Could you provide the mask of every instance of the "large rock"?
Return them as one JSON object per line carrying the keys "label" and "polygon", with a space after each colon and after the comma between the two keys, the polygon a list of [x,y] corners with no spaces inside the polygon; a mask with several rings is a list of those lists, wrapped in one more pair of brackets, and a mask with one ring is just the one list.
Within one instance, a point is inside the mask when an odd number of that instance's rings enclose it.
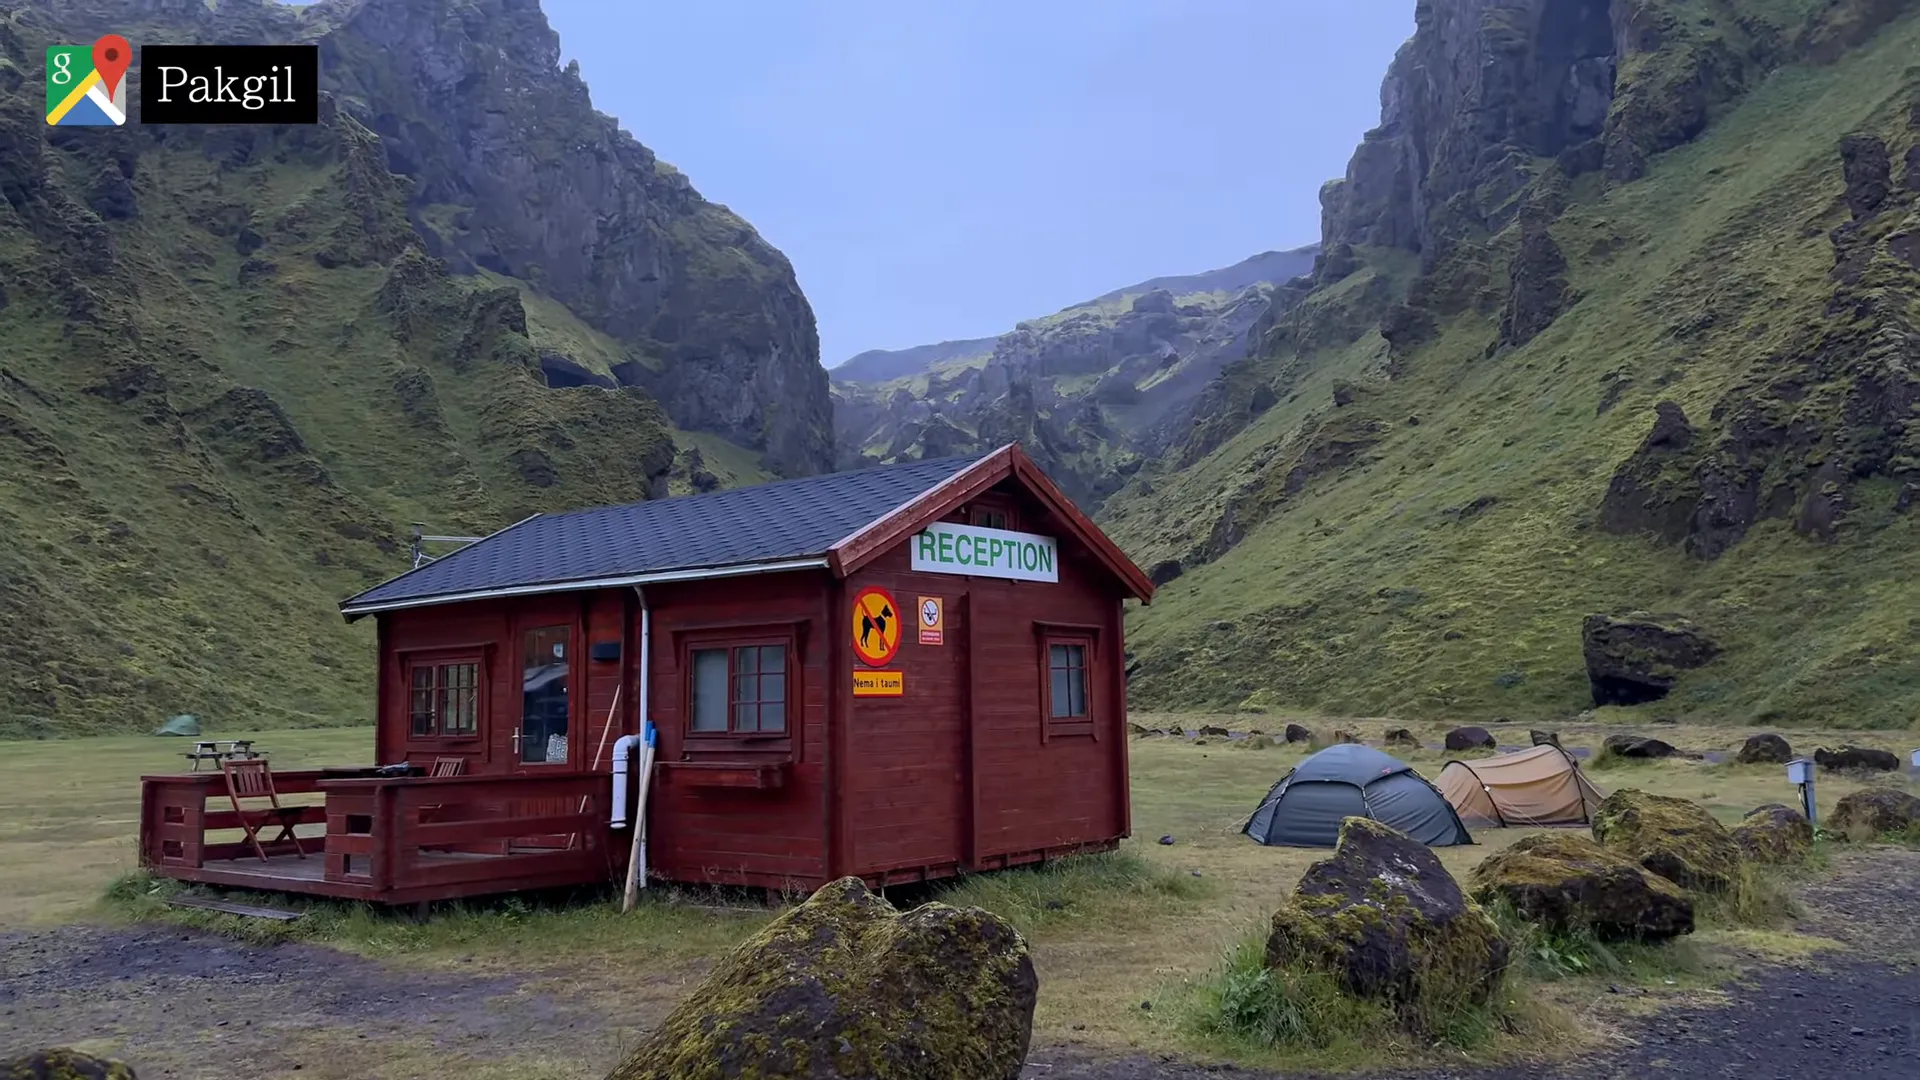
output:
{"label": "large rock", "polygon": [[1484,1002],[1502,986],[1509,946],[1485,912],[1468,898],[1429,848],[1370,818],[1348,817],[1343,821],[1334,855],[1311,866],[1286,902],[1275,912],[1265,954],[1269,968],[1295,967],[1332,972],[1346,990],[1359,996],[1384,999],[1396,1006],[1404,1020],[1417,1028],[1427,1007],[1460,1001]]}
{"label": "large rock", "polygon": [[1529,836],[1485,859],[1473,871],[1469,881],[1475,897],[1482,902],[1505,901],[1523,917],[1556,931],[1587,929],[1604,940],[1660,940],[1693,932],[1694,918],[1692,901],[1678,885],[1582,835],[1563,832],[1548,832]]}
{"label": "large rock", "polygon": [[1758,862],[1783,863],[1800,861],[1810,851],[1814,838],[1812,826],[1801,812],[1780,804],[1767,804],[1750,811],[1731,832],[1731,837],[1747,857]]}
{"label": "large rock", "polygon": [[1793,759],[1791,746],[1784,738],[1776,734],[1756,734],[1747,739],[1735,758],[1740,764],[1783,764]]}
{"label": "large rock", "polygon": [[1873,216],[1885,203],[1892,188],[1890,156],[1885,141],[1876,135],[1857,133],[1843,137],[1840,146],[1846,190],[1845,199],[1855,220]]}
{"label": "large rock", "polygon": [[1592,829],[1595,840],[1684,888],[1704,892],[1726,892],[1732,888],[1739,875],[1740,850],[1724,827],[1699,805],[1683,799],[1652,794],[1628,787],[1611,793],[1596,810]]}
{"label": "large rock", "polygon": [[608,1080],[681,1080],[688,1077],[753,1077],[759,1080],[814,1078],[1013,1080],[1020,1075],[1029,1042],[1038,983],[1025,941],[1010,925],[988,912],[933,903],[902,914],[851,877],[830,883],[722,959],[702,983],[609,1075]]}
{"label": "large rock", "polygon": [[1408,728],[1396,728],[1387,731],[1384,736],[1384,744],[1391,747],[1418,748],[1422,745],[1420,741]]}
{"label": "large rock", "polygon": [[1676,682],[1679,672],[1704,666],[1721,652],[1717,643],[1693,622],[1678,616],[1659,616],[1641,611],[1619,616],[1592,614],[1585,618],[1582,629],[1583,652],[1595,705],[1634,705],[1663,698]]}
{"label": "large rock", "polygon": [[1873,789],[1854,793],[1842,798],[1826,822],[1825,831],[1852,841],[1867,841],[1888,833],[1901,833],[1920,825],[1920,798],[1896,789]]}
{"label": "large rock", "polygon": [[1453,729],[1446,734],[1444,744],[1448,751],[1461,751],[1475,749],[1493,749],[1497,746],[1494,737],[1483,728],[1475,726],[1466,726]]}
{"label": "large rock", "polygon": [[1832,771],[1871,771],[1888,772],[1898,770],[1900,763],[1899,756],[1885,750],[1847,745],[1836,751],[1831,751],[1823,747],[1816,749],[1813,759],[1820,768]]}
{"label": "large rock", "polygon": [[1520,243],[1509,264],[1509,289],[1499,328],[1499,344],[1514,346],[1523,345],[1544,330],[1574,300],[1566,279],[1567,261],[1549,231],[1550,218],[1543,212],[1530,206],[1522,215]]}
{"label": "large rock", "polygon": [[1641,759],[1656,759],[1674,756],[1677,752],[1676,748],[1662,740],[1631,735],[1618,734],[1606,737],[1602,744],[1604,749],[1619,757]]}
{"label": "large rock", "polygon": [[136,1080],[134,1071],[123,1062],[98,1057],[68,1048],[53,1048],[26,1054],[0,1063],[0,1080]]}

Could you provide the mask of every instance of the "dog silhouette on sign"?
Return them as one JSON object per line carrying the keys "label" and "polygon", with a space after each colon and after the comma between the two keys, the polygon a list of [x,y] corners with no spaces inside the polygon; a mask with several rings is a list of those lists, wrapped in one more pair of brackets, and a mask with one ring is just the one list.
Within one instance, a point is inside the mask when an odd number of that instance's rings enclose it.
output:
{"label": "dog silhouette on sign", "polygon": [[884,643],[887,621],[894,616],[889,605],[883,603],[881,611],[876,615],[863,610],[861,622],[860,644],[863,649],[868,647],[870,637],[873,631],[878,630]]}

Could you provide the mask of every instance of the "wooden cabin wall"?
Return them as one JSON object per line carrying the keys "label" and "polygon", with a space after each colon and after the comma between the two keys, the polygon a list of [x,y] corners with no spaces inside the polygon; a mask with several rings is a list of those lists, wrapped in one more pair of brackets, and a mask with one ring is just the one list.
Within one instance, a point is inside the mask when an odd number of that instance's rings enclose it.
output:
{"label": "wooden cabin wall", "polygon": [[[649,707],[659,732],[658,767],[650,800],[649,873],[678,881],[738,884],[777,889],[813,888],[827,880],[828,705],[833,629],[830,625],[829,578],[823,571],[776,574],[647,587],[646,594],[652,613],[652,693]],[[783,742],[740,741],[726,746],[703,745],[688,738],[690,678],[686,660],[693,641],[715,644],[764,633],[793,634],[797,677],[789,681],[788,738]],[[779,773],[779,787],[750,787],[768,768]]]}
{"label": "wooden cabin wall", "polygon": [[[978,502],[1013,513],[1009,528],[1061,538],[1061,566],[1057,584],[914,572],[906,543],[885,553],[844,583],[849,598],[870,584],[886,588],[910,618],[923,595],[943,600],[945,626],[942,645],[921,645],[910,621],[893,660],[877,670],[901,671],[905,681],[903,696],[846,698],[839,810],[846,849],[840,870],[870,877],[895,871],[988,868],[1116,841],[1130,830],[1126,757],[1121,599],[1112,578],[1023,492],[996,490]],[[1090,733],[1065,736],[1048,734],[1040,623],[1090,626]],[[945,516],[945,520],[970,521],[970,506]]]}
{"label": "wooden cabin wall", "polygon": [[[402,610],[375,616],[381,620],[382,653],[379,659],[376,729],[377,763],[388,764],[404,760],[427,766],[438,756],[463,756],[471,773],[507,772],[511,765],[497,752],[491,726],[503,710],[518,709],[514,699],[520,689],[511,633],[510,605],[499,600],[475,602]],[[429,653],[473,654],[481,658],[484,689],[478,733],[473,738],[416,740],[410,736],[408,690],[405,665],[412,657]]]}

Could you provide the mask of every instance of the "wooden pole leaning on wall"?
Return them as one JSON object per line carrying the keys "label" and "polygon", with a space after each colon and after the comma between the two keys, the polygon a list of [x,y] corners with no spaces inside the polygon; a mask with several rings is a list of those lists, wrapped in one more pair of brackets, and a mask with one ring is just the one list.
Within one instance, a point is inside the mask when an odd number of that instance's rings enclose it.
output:
{"label": "wooden pole leaning on wall", "polygon": [[631,844],[622,907],[622,913],[630,912],[636,904],[642,869],[642,858],[648,801],[648,794],[656,750],[657,731],[648,720],[644,725],[643,741],[640,750],[639,776],[636,811],[633,819]]}
{"label": "wooden pole leaning on wall", "polygon": [[[588,775],[597,775],[617,713],[622,687],[617,685],[595,754]],[[576,814],[583,814],[587,812],[590,796],[582,795]],[[567,848],[572,849],[579,840],[579,834],[569,834]]]}

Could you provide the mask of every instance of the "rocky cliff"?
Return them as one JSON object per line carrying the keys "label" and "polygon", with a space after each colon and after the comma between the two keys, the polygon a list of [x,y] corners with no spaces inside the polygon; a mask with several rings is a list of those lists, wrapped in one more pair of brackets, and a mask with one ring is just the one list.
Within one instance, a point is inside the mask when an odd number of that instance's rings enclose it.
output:
{"label": "rocky cliff", "polygon": [[[0,734],[143,725],[171,711],[197,711],[219,726],[362,719],[368,636],[331,615],[337,597],[404,569],[407,522],[430,522],[430,531],[482,534],[531,513],[829,468],[829,402],[810,313],[784,258],[597,111],[534,2],[326,0],[305,9],[251,0],[81,0],[0,7],[0,476],[0,618],[11,644],[0,656]],[[135,42],[318,41],[324,58],[321,121],[316,127],[49,129],[41,117],[43,49],[112,30]]]}
{"label": "rocky cliff", "polygon": [[[836,432],[844,464],[936,456],[1020,441],[1083,507],[1094,509],[1151,458],[1185,439],[1199,394],[1225,365],[1245,355],[1255,329],[1302,292],[1280,285],[1312,268],[1313,248],[1267,253],[1206,274],[1153,279],[1026,323],[985,344],[962,342],[854,359],[833,372]],[[885,381],[863,381],[856,377],[870,370],[893,374]]]}
{"label": "rocky cliff", "polygon": [[1255,347],[1204,391],[1190,437],[1108,500],[1106,524],[1167,589],[1130,623],[1137,701],[1433,715],[1576,711],[1591,704],[1578,650],[1582,616],[1615,608],[1679,609],[1713,627],[1730,648],[1650,709],[1752,719],[1903,726],[1920,710],[1920,668],[1910,611],[1920,610],[1920,450],[1917,406],[1920,130],[1920,11],[1880,0],[1612,0],[1419,0],[1414,33],[1383,80],[1381,122],[1323,194],[1323,249],[1308,292],[1255,331]]}

